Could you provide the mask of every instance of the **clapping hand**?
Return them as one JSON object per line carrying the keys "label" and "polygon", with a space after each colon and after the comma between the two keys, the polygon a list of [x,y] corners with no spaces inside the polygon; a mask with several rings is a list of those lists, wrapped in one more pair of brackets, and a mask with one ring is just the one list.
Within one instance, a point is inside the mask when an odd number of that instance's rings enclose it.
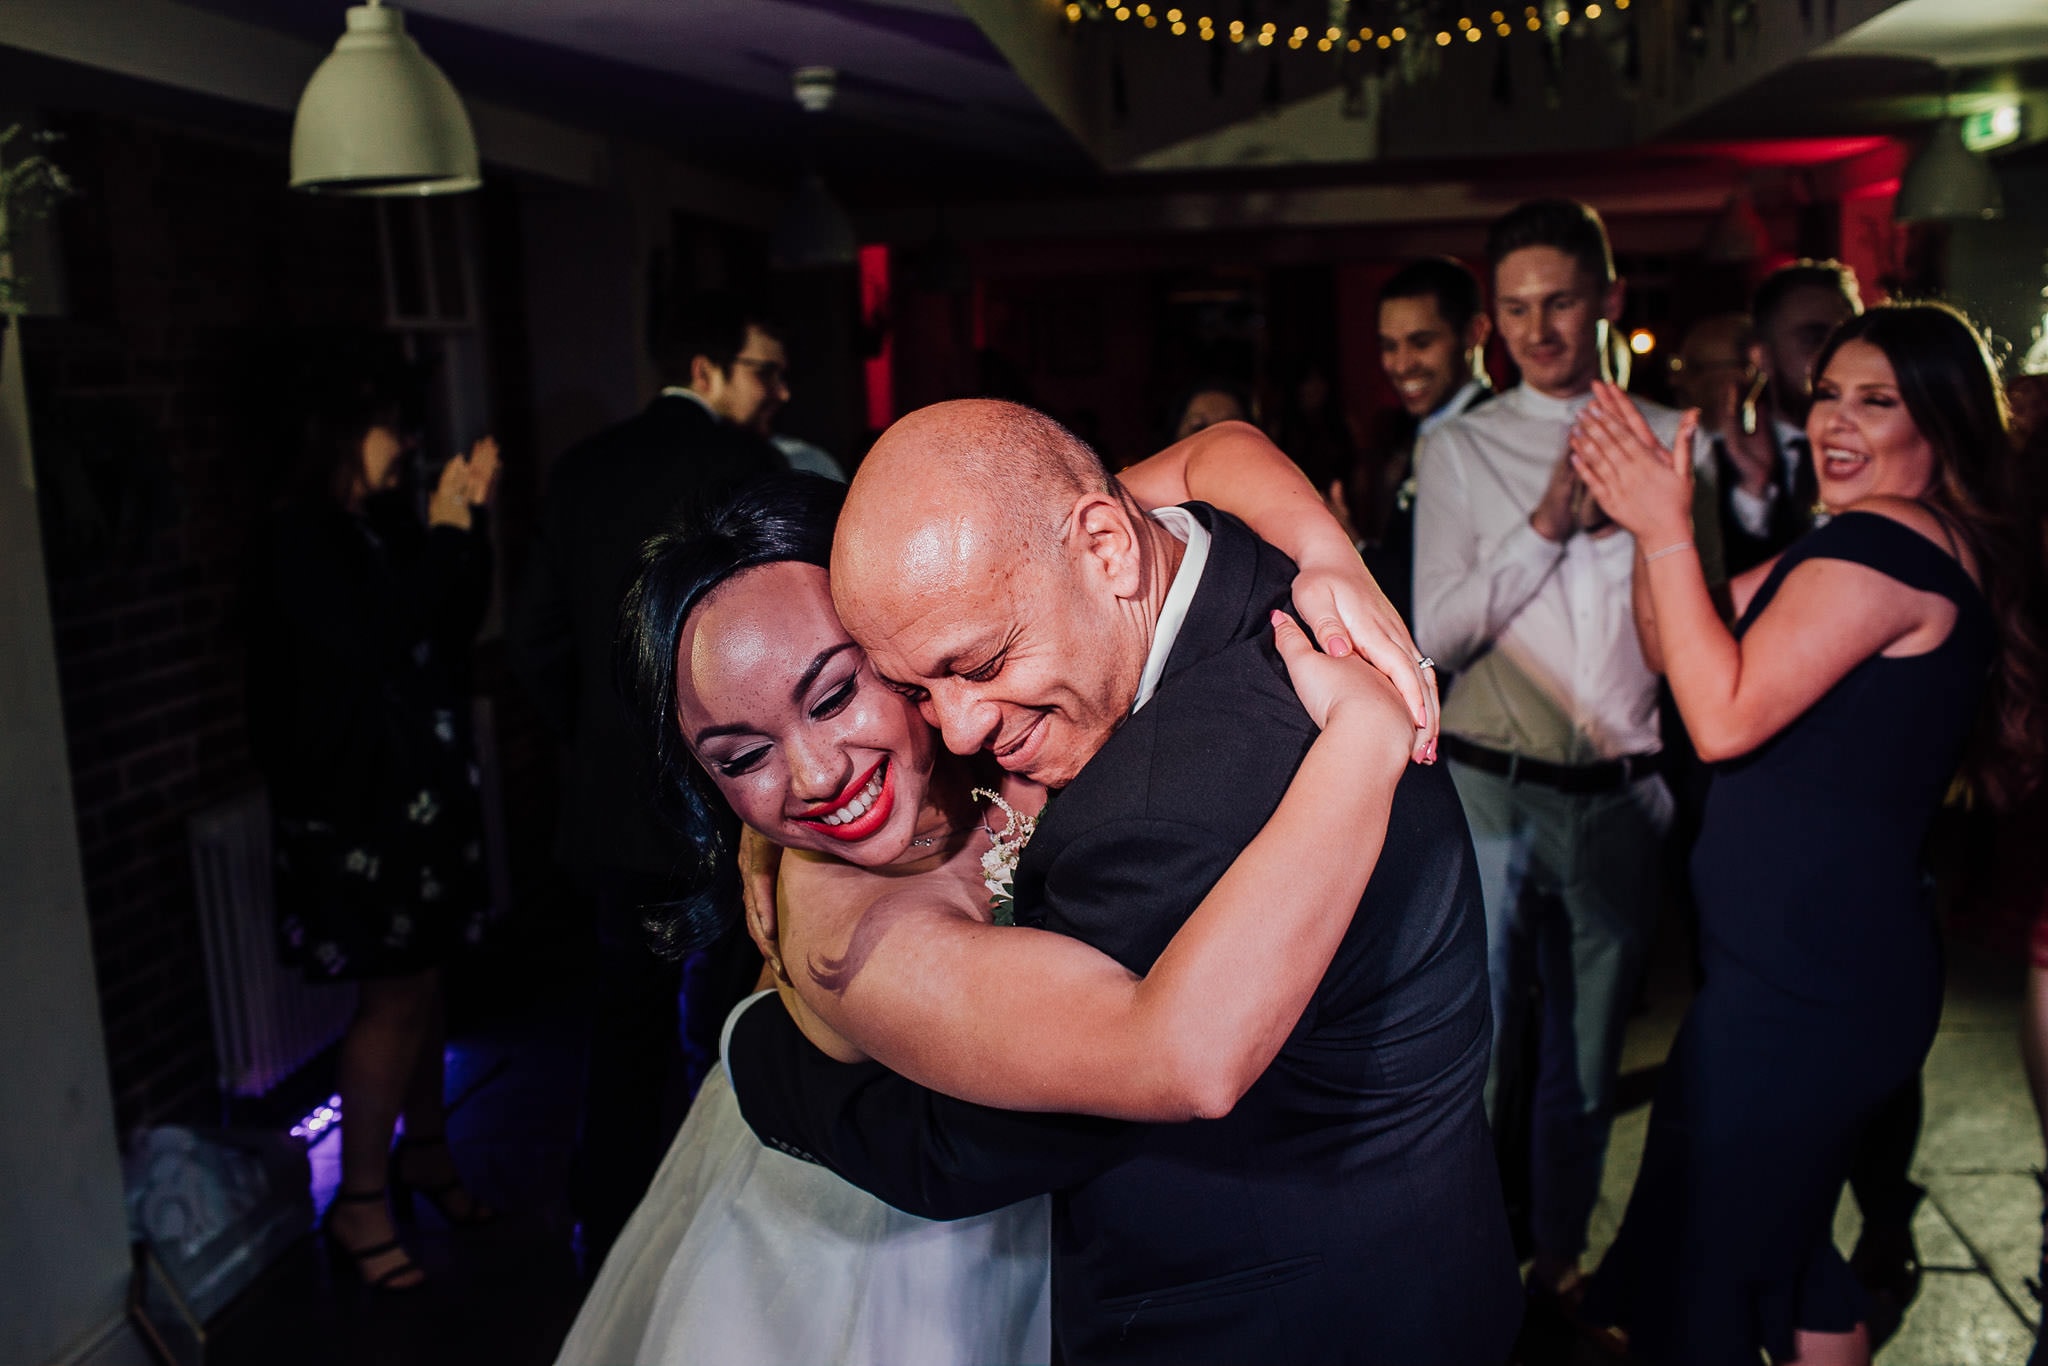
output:
{"label": "clapping hand", "polygon": [[501,468],[498,445],[493,437],[485,436],[474,444],[467,458],[458,456],[449,460],[444,467],[429,503],[428,520],[430,526],[446,526],[467,531],[472,526],[472,510],[487,505],[492,499]]}
{"label": "clapping hand", "polygon": [[1553,543],[1564,543],[1579,529],[1580,506],[1585,496],[1585,488],[1572,462],[1568,449],[1555,464],[1539,502],[1530,515],[1530,524],[1537,533]]}
{"label": "clapping hand", "polygon": [[499,447],[494,437],[486,435],[473,444],[466,463],[468,472],[467,500],[472,507],[486,506],[492,501],[501,470]]}
{"label": "clapping hand", "polygon": [[1617,386],[1596,380],[1594,402],[1583,411],[1571,434],[1570,451],[1572,466],[1609,516],[1632,534],[1647,551],[1686,541],[1690,537],[1693,483],[1692,446],[1699,419],[1698,410],[1689,410],[1682,418],[1672,447],[1660,444],[1639,412]]}
{"label": "clapping hand", "polygon": [[1753,496],[1764,497],[1777,472],[1780,459],[1772,432],[1758,422],[1754,399],[1755,389],[1744,390],[1742,386],[1730,384],[1717,387],[1710,397],[1711,406],[1701,410],[1701,426],[1718,437],[1736,473],[1739,486]]}
{"label": "clapping hand", "polygon": [[1355,652],[1389,680],[1407,707],[1413,730],[1412,757],[1418,762],[1435,762],[1440,706],[1434,671],[1416,667],[1421,656],[1404,621],[1357,558],[1351,555],[1345,564],[1302,566],[1291,588],[1294,605],[1330,658],[1340,659]]}

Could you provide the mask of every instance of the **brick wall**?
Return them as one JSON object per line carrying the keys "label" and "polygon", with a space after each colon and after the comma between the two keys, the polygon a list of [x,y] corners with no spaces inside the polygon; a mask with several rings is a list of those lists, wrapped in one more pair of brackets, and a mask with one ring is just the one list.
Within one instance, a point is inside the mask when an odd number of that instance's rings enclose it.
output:
{"label": "brick wall", "polygon": [[119,1125],[215,1117],[214,1058],[185,832],[189,815],[254,783],[242,715],[242,658],[234,620],[245,531],[272,495],[290,447],[286,382],[294,340],[309,332],[375,326],[381,309],[374,212],[366,202],[304,198],[287,192],[282,136],[250,144],[133,119],[95,115],[53,119],[66,136],[57,153],[81,188],[59,221],[68,302],[64,317],[23,323],[58,659],[109,1062]]}

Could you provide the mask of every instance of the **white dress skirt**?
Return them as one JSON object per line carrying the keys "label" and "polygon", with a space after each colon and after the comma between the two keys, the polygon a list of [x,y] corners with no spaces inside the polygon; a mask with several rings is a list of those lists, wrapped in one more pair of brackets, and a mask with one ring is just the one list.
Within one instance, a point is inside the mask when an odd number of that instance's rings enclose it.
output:
{"label": "white dress skirt", "polygon": [[707,1080],[649,1189],[608,1256],[562,1348],[557,1366],[1018,1366],[1049,1361],[1049,1209],[1044,1197],[970,1219],[938,1223],[902,1213],[826,1171],[768,1148],[747,1128],[722,1067]]}

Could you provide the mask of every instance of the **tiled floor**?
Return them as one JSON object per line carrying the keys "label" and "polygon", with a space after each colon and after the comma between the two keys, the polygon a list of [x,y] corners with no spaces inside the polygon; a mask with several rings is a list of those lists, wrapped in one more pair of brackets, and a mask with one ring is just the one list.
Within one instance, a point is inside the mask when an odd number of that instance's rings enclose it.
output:
{"label": "tiled floor", "polygon": [[[2017,1051],[2017,1029],[2024,969],[2018,957],[1995,954],[1965,942],[1950,945],[1947,994],[1939,1034],[1923,1074],[1927,1109],[1912,1175],[1930,1191],[1915,1220],[1915,1237],[1925,1269],[1919,1294],[1908,1308],[1898,1333],[1876,1355],[1877,1366],[2021,1366],[2031,1348],[2039,1307],[2022,1281],[2034,1274],[2040,1250],[2042,1202],[2032,1174],[2043,1162],[2042,1143]],[[1649,1111],[1645,1105],[1620,1117],[1613,1132],[1602,1196],[1591,1227],[1594,1257],[1612,1240],[1638,1167]],[[1625,1074],[1661,1063],[1682,1016],[1685,993],[1665,971],[1652,994],[1652,1008],[1632,1022],[1624,1055]],[[1861,1225],[1853,1200],[1845,1194],[1836,1223],[1837,1242],[1847,1254]]]}
{"label": "tiled floor", "polygon": [[[454,1232],[426,1211],[407,1241],[434,1279],[423,1293],[403,1298],[367,1295],[308,1240],[218,1321],[208,1360],[216,1366],[482,1366],[544,1366],[552,1359],[582,1296],[565,1185],[579,1076],[581,995],[565,990],[517,996],[518,1006],[489,1011],[451,1050],[451,1133],[467,1175],[506,1214],[489,1229]],[[1927,1117],[1915,1174],[1931,1191],[1915,1225],[1927,1272],[1900,1331],[1878,1356],[1880,1366],[2018,1366],[2026,1357],[2037,1307],[2022,1281],[2033,1272],[2040,1234],[2039,1201],[2031,1174],[2043,1157],[2014,1044],[2021,974],[2019,961],[1959,945],[1951,952],[1949,993],[1943,1024],[1926,1072]],[[1650,1006],[1630,1027],[1625,1070],[1653,1069],[1661,1060],[1684,1008],[1683,974],[1668,968],[1657,973]],[[1615,1130],[1605,1186],[1593,1229],[1595,1255],[1610,1241],[1640,1156],[1648,1108],[1622,1115]],[[332,1138],[314,1149],[316,1195],[323,1205],[336,1179]],[[1858,1217],[1846,1196],[1838,1230],[1845,1249],[1853,1242]]]}
{"label": "tiled floor", "polygon": [[[331,1263],[318,1239],[308,1239],[221,1317],[206,1361],[214,1366],[547,1366],[565,1335],[583,1294],[565,1185],[581,1066],[580,1013],[573,998],[533,1006],[517,1017],[495,1021],[454,1042],[449,1053],[450,1138],[467,1180],[503,1212],[498,1222],[482,1229],[452,1230],[424,1205],[402,1237],[431,1280],[417,1294],[379,1295],[363,1290],[346,1264]],[[324,1209],[338,1180],[338,1139],[330,1134],[312,1149],[315,1205]]]}

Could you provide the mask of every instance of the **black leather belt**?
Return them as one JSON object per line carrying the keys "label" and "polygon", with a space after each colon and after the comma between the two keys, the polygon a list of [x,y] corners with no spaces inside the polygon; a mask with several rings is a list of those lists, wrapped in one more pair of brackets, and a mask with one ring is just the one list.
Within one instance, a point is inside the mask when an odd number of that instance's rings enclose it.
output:
{"label": "black leather belt", "polygon": [[1556,764],[1482,746],[1445,732],[1439,736],[1439,748],[1446,757],[1484,772],[1507,778],[1510,782],[1540,785],[1570,794],[1592,794],[1614,791],[1662,771],[1662,754],[1656,751],[1585,765]]}

